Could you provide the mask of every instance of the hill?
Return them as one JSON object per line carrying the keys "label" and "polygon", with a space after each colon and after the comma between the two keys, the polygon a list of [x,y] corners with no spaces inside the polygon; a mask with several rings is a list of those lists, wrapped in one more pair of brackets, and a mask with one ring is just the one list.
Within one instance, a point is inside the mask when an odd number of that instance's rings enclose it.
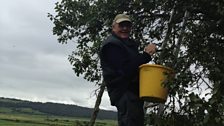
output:
{"label": "hill", "polygon": [[[7,98],[0,97],[0,107],[6,107],[11,108],[15,110],[20,110],[20,108],[32,109],[33,110],[36,112],[38,112],[46,114],[60,116],[77,117],[86,118],[90,118],[93,111],[93,109],[92,108],[88,108],[75,105],[71,105],[55,103],[47,102],[48,103],[34,102],[22,100],[17,99]],[[104,110],[100,110],[98,117],[98,119],[110,119],[115,120],[117,115],[116,116],[116,112],[112,111]]]}

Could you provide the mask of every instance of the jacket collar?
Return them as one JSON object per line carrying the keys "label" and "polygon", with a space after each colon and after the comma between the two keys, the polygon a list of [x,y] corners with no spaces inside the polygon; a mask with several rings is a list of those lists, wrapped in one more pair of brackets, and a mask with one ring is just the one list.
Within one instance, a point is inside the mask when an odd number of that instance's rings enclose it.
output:
{"label": "jacket collar", "polygon": [[129,38],[127,39],[123,39],[118,36],[113,32],[112,31],[112,36],[116,37],[118,39],[123,42],[127,45],[129,46],[136,45],[138,44],[136,43],[131,39]]}

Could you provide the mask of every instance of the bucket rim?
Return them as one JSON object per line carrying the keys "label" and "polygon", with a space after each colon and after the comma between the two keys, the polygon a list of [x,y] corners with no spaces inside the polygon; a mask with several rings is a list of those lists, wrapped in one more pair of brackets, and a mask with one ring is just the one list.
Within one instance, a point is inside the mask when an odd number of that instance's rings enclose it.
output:
{"label": "bucket rim", "polygon": [[172,68],[161,65],[155,64],[142,64],[144,65],[140,65],[139,68],[146,67],[156,67],[166,69],[170,71],[174,71]]}

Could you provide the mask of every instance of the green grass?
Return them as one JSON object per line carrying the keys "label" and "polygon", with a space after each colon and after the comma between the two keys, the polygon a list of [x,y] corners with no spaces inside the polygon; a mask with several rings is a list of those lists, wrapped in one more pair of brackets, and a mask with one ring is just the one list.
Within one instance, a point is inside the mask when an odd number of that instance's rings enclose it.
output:
{"label": "green grass", "polygon": [[[70,117],[58,116],[53,116],[42,113],[31,109],[23,108],[16,109],[6,108],[0,107],[0,126],[86,126],[88,123],[90,119]],[[116,121],[112,120],[97,120],[95,126],[116,126]]]}

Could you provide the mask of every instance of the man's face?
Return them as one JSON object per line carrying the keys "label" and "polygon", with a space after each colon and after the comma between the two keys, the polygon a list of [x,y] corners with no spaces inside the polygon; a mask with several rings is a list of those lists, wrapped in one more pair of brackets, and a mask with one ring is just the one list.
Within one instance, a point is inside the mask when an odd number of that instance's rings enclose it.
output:
{"label": "man's face", "polygon": [[113,25],[113,29],[112,29],[115,34],[119,37],[123,39],[125,39],[129,38],[129,37],[131,30],[131,26],[132,26],[131,22],[125,21],[124,22],[116,23]]}

